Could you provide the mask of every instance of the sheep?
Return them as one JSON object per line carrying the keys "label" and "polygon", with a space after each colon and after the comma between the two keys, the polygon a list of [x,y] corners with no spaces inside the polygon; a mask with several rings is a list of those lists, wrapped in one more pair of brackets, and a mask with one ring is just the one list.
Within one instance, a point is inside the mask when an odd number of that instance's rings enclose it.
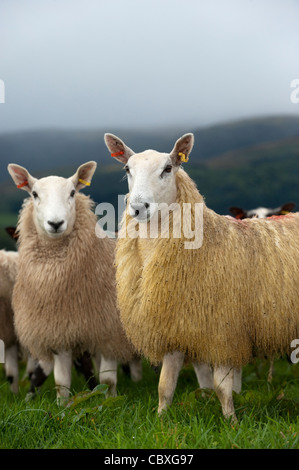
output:
{"label": "sheep", "polygon": [[18,348],[18,343],[14,327],[14,316],[11,303],[13,289],[16,278],[18,266],[18,253],[14,251],[7,251],[3,249],[0,252],[0,339],[4,342],[5,358],[4,367],[6,376],[10,383],[10,388],[13,393],[17,393],[19,385]]}
{"label": "sheep", "polygon": [[[182,361],[178,361],[178,355],[186,354],[199,363],[207,364],[213,367],[215,391],[220,401],[224,417],[237,421],[232,394],[235,372],[251,361],[255,349],[269,356],[290,351],[292,339],[299,337],[298,293],[299,279],[299,252],[298,243],[299,213],[265,219],[247,219],[240,221],[220,215],[207,207],[195,184],[182,167],[182,163],[188,160],[194,141],[194,134],[188,133],[178,139],[170,153],[161,153],[151,149],[135,154],[122,140],[112,134],[105,134],[105,142],[112,155],[124,164],[128,177],[129,195],[118,238],[115,258],[118,302],[122,321],[127,334],[137,350],[153,363],[163,361],[158,388],[159,399],[158,414],[162,413],[171,403]],[[191,227],[196,227],[196,212],[198,208],[202,209],[203,223],[198,226],[193,235],[194,241],[202,227],[203,233],[202,244],[194,248],[188,246],[188,237],[180,228],[180,237],[174,237],[186,202],[191,208]],[[160,218],[158,237],[147,236],[151,221],[161,203],[167,206],[176,203],[180,210],[169,213],[169,238],[163,237],[163,212],[158,213]],[[288,294],[282,297],[281,289]]]}
{"label": "sheep", "polygon": [[[30,391],[28,395],[28,398],[35,395],[36,388],[41,386],[52,371],[53,367],[51,369],[47,364],[45,370],[43,370],[42,365],[36,361],[30,356],[25,357],[27,363],[25,372],[22,380],[24,380],[28,377],[31,383],[30,386]],[[97,384],[94,375],[92,361],[90,356],[86,351],[82,356],[75,359],[74,365],[77,370],[84,375],[90,389],[93,389]],[[10,237],[16,241],[19,239],[19,233],[15,226],[10,226],[5,228],[6,232],[10,235]],[[26,356],[26,354],[23,350],[23,356]]]}
{"label": "sheep", "polygon": [[100,382],[109,384],[109,395],[116,395],[117,373],[117,362],[131,362],[133,368],[136,372],[135,380],[140,379],[140,363],[136,367],[134,347],[127,339],[121,324],[116,301],[114,258],[115,242],[103,234],[102,238],[97,237],[95,230],[97,219],[93,211],[93,203],[90,198],[80,193],[80,189],[90,185],[92,177],[97,166],[96,162],[90,161],[80,166],[74,175],[69,178],[50,176],[39,179],[35,178],[24,168],[16,164],[8,164],[8,170],[17,187],[28,192],[31,196],[25,199],[19,215],[17,230],[19,234],[18,244],[19,258],[19,267],[12,298],[12,303],[15,315],[15,329],[20,342],[33,358],[43,364],[43,370],[49,373],[53,365],[54,379],[56,386],[58,404],[62,404],[68,399],[71,382],[72,360],[86,351],[101,358],[99,368]]}
{"label": "sheep", "polygon": [[253,218],[253,217],[262,218],[281,215],[286,215],[292,211],[295,207],[295,203],[291,202],[281,205],[275,208],[258,207],[254,209],[248,210],[242,209],[244,208],[234,206],[229,209],[236,219]]}
{"label": "sheep", "polygon": [[[275,208],[258,207],[254,209],[247,210],[240,207],[234,206],[230,207],[230,211],[234,216],[235,218],[239,220],[247,218],[263,218],[282,215],[286,215],[290,213],[295,207],[295,203],[289,202],[281,205]],[[268,373],[267,380],[270,384],[272,382],[274,362],[273,356],[270,360],[270,365]]]}

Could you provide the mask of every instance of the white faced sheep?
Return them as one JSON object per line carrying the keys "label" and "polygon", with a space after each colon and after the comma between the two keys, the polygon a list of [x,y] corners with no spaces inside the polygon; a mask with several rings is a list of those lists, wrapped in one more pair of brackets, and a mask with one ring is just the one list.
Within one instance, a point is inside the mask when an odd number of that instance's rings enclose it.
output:
{"label": "white faced sheep", "polygon": [[17,393],[18,391],[19,370],[18,363],[18,343],[14,327],[14,317],[11,304],[13,288],[16,278],[18,266],[18,253],[14,251],[8,251],[4,250],[0,250],[0,338],[4,344],[5,358],[4,367],[6,375],[11,384],[11,389],[13,393]]}
{"label": "white faced sheep", "polygon": [[[12,299],[15,316],[15,327],[20,342],[29,352],[33,358],[47,364],[50,371],[54,360],[54,378],[57,389],[58,403],[68,396],[71,380],[72,359],[86,351],[102,359],[99,366],[101,383],[107,383],[111,394],[116,394],[117,368],[117,361],[135,363],[134,349],[127,339],[121,324],[116,302],[114,256],[115,242],[107,237],[97,238],[95,231],[97,219],[92,209],[93,204],[89,197],[79,194],[79,190],[89,185],[96,168],[96,162],[87,162],[79,167],[76,173],[70,178],[53,176],[37,179],[30,175],[26,169],[15,164],[9,164],[8,170],[17,187],[27,191],[32,196],[25,200],[19,217],[18,226],[19,269]],[[136,379],[140,378],[139,362],[136,367]]]}
{"label": "white faced sheep", "polygon": [[295,208],[295,204],[293,202],[289,202],[281,205],[275,208],[258,207],[254,209],[247,210],[240,207],[233,206],[229,209],[236,219],[255,218],[264,218],[274,216],[287,215]]}
{"label": "white faced sheep", "polygon": [[[194,141],[193,134],[187,134],[178,140],[169,154],[150,150],[136,154],[118,138],[110,134],[105,134],[105,141],[110,153],[124,164],[128,176],[129,196],[117,244],[116,258],[118,299],[122,321],[127,334],[139,352],[145,355],[152,363],[163,362],[159,383],[159,413],[171,403],[181,365],[175,356],[179,353],[186,354],[199,363],[211,365],[214,370],[214,387],[221,403],[224,416],[236,419],[232,395],[234,370],[242,367],[251,360],[255,348],[269,356],[284,352],[290,352],[292,340],[299,337],[298,293],[299,279],[299,248],[298,244],[299,214],[290,214],[286,216],[267,219],[247,219],[241,222],[218,214],[208,208],[194,183],[181,167],[181,163],[188,160]],[[159,203],[176,204],[180,209],[169,213],[169,236],[164,238],[163,225],[163,210],[160,213],[158,236],[152,237],[148,234],[153,216],[157,213]],[[187,202],[191,213],[191,231],[185,233],[181,219]],[[196,226],[198,207],[203,213],[203,225]],[[202,245],[193,242],[202,228],[203,232]],[[287,292],[287,296],[280,296],[281,288]],[[139,228],[134,237],[131,227]],[[193,230],[193,240],[188,236]]]}

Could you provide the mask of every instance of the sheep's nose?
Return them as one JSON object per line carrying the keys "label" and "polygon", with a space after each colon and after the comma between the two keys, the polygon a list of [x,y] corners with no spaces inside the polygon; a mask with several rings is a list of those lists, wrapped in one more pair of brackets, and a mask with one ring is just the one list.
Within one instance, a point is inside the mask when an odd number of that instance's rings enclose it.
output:
{"label": "sheep's nose", "polygon": [[61,226],[64,222],[64,220],[57,222],[48,221],[48,224],[55,229],[56,233],[58,230],[60,226],[61,228]]}
{"label": "sheep's nose", "polygon": [[149,207],[149,204],[147,203],[131,203],[130,205],[132,210],[134,214],[134,216],[138,216],[141,215],[146,212],[146,211]]}

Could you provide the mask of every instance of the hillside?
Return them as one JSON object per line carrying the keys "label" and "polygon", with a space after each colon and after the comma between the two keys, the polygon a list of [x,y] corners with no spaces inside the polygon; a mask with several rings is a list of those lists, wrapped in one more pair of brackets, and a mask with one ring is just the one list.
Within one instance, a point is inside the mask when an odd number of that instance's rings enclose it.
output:
{"label": "hillside", "polygon": [[240,149],[250,148],[263,143],[268,143],[286,139],[293,137],[299,137],[299,116],[277,116],[275,117],[269,117],[243,120],[220,124],[197,130],[194,132],[198,150],[198,155],[201,160],[206,160],[216,156],[221,155],[227,152]]}
{"label": "hillside", "polygon": [[104,133],[109,132],[116,134],[121,138],[132,148],[137,152],[149,148],[154,148],[160,151],[170,151],[176,139],[186,132],[193,132],[195,136],[195,147],[191,157],[193,161],[206,160],[229,151],[251,147],[267,142],[272,142],[292,137],[299,136],[299,116],[278,116],[244,120],[220,124],[198,129],[163,129],[144,131],[123,130],[115,129],[102,129],[86,131],[78,130],[45,130],[0,134],[0,150],[1,162],[0,181],[7,179],[6,167],[8,163],[14,162],[26,167],[32,172],[45,174],[53,169],[70,166],[74,167],[87,160],[96,160],[100,166],[111,165],[111,160],[103,139]]}
{"label": "hillside", "polygon": [[251,166],[255,164],[268,163],[274,163],[278,160],[292,157],[296,160],[299,156],[299,136],[285,139],[268,142],[264,142],[260,144],[241,149],[231,150],[219,155],[210,158],[204,163],[208,168],[219,169],[225,169],[227,170],[233,168]]}
{"label": "hillside", "polygon": [[[299,210],[299,117],[283,117],[262,118],[224,124],[202,129],[191,130],[195,135],[195,146],[188,163],[184,167],[196,182],[209,207],[221,214],[227,214],[229,206],[236,205],[249,209],[261,205],[273,207],[288,201],[295,201]],[[0,173],[2,181],[0,189],[0,246],[11,247],[15,246],[1,228],[14,223],[26,192],[17,191],[8,174],[6,167],[9,162],[18,163],[26,167],[36,176],[56,173],[66,177],[72,175],[80,163],[93,159],[99,163],[91,187],[87,190],[95,202],[111,202],[117,208],[117,195],[127,193],[127,183],[123,178],[122,165],[112,160],[103,142],[103,132],[95,131],[64,131],[60,130],[0,135],[1,169]],[[189,129],[179,130],[139,132],[108,130],[122,137],[130,147],[139,152],[147,147],[163,151],[170,151],[176,139]]]}

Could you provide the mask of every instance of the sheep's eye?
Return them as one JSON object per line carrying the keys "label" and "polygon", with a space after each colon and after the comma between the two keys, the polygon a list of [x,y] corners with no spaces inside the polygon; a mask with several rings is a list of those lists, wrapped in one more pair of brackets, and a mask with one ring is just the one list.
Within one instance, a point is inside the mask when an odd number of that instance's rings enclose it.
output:
{"label": "sheep's eye", "polygon": [[70,198],[71,196],[73,198],[75,194],[75,190],[72,190],[70,194]]}
{"label": "sheep's eye", "polygon": [[167,165],[164,169],[161,175],[162,178],[164,174],[165,173],[171,173],[172,169],[172,166],[171,165]]}
{"label": "sheep's eye", "polygon": [[32,195],[34,198],[35,200],[38,196],[38,195],[36,191],[34,191],[33,190]]}
{"label": "sheep's eye", "polygon": [[130,174],[130,170],[127,164],[124,168],[127,174]]}

